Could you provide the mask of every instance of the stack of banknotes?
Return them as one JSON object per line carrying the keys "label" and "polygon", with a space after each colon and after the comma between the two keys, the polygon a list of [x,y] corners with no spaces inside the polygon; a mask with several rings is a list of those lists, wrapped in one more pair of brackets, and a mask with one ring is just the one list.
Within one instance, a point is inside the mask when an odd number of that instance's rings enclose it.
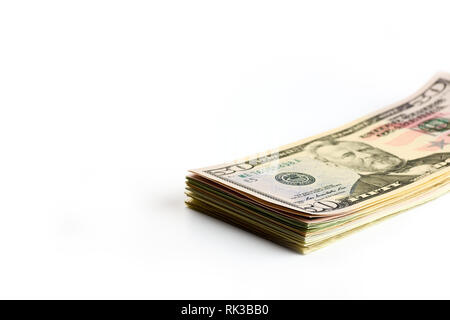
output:
{"label": "stack of banknotes", "polygon": [[215,166],[191,170],[186,180],[187,206],[242,228],[302,253],[308,253],[352,232],[387,217],[423,203],[446,193],[450,188],[450,74],[438,74],[420,90],[407,99],[336,129],[263,153]]}

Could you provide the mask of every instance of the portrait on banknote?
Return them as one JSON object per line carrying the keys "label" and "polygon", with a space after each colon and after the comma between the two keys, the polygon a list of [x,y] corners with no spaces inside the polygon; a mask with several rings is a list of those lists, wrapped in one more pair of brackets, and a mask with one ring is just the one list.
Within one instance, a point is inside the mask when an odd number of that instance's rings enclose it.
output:
{"label": "portrait on banknote", "polygon": [[422,157],[414,159],[404,159],[386,151],[363,142],[327,139],[312,142],[305,147],[305,151],[317,160],[321,161],[330,165],[343,167],[354,170],[361,176],[353,185],[350,192],[350,196],[364,194],[378,189],[396,182],[407,182],[423,174],[430,174],[438,169],[433,166],[450,158],[450,152],[432,154]]}

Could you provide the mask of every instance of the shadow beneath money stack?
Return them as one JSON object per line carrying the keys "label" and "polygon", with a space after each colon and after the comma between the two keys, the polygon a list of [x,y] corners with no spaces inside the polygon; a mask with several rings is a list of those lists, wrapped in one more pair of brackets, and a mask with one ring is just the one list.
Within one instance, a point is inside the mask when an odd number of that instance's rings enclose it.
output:
{"label": "shadow beneath money stack", "polygon": [[[191,204],[186,204],[186,213],[190,215],[190,222],[192,222],[191,226],[193,230],[198,231],[196,234],[202,234],[206,239],[213,235],[214,239],[217,239],[217,232],[211,232],[211,225],[205,226],[205,222],[214,224],[214,227],[221,227],[214,231],[218,232],[223,231],[227,232],[232,231],[228,234],[223,234],[222,236],[225,241],[229,241],[225,238],[228,236],[236,237],[237,236],[245,238],[252,241],[256,240],[260,243],[266,245],[271,249],[275,249],[295,256],[300,256],[298,251],[288,244],[282,243],[283,239],[278,239],[269,237],[264,233],[255,229],[250,226],[247,226],[216,213]],[[241,248],[243,238],[239,238],[240,248]],[[253,250],[249,242],[249,250]],[[237,239],[233,238],[233,243]]]}
{"label": "shadow beneath money stack", "polygon": [[[166,216],[160,218],[166,222],[161,224],[162,228],[168,223],[176,226],[180,236],[190,235],[198,241],[206,243],[210,245],[213,243],[227,243],[235,249],[246,250],[250,253],[255,253],[255,244],[260,248],[287,254],[290,256],[302,256],[288,245],[281,243],[282,239],[273,239],[266,236],[260,231],[250,228],[228,218],[194,205],[193,203],[186,203],[188,198],[185,194],[177,192],[165,192],[158,195],[157,207],[161,208]],[[248,249],[241,244],[248,243]],[[186,244],[190,251],[189,244]],[[152,211],[155,212],[153,206]]]}

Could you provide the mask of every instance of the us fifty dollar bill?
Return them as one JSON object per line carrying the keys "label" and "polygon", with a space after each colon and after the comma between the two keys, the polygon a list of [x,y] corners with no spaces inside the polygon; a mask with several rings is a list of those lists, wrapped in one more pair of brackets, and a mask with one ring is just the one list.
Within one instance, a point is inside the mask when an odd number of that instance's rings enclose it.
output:
{"label": "us fifty dollar bill", "polygon": [[450,155],[450,74],[442,74],[435,75],[423,88],[407,99],[334,130],[263,153],[216,166],[192,170],[193,173],[252,198],[270,205],[313,216],[335,215],[352,211],[372,203],[395,197],[406,190],[412,189],[428,184],[433,180],[444,180],[449,178]]}

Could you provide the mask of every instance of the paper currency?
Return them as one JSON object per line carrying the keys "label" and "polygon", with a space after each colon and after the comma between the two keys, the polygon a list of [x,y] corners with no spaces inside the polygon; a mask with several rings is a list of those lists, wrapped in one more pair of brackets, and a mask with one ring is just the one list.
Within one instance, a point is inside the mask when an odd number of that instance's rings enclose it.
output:
{"label": "paper currency", "polygon": [[438,74],[418,92],[405,100],[331,131],[260,154],[220,165],[193,170],[187,178],[187,204],[193,208],[232,223],[304,253],[324,245],[334,239],[375,221],[427,201],[449,191],[450,164],[450,74]]}

